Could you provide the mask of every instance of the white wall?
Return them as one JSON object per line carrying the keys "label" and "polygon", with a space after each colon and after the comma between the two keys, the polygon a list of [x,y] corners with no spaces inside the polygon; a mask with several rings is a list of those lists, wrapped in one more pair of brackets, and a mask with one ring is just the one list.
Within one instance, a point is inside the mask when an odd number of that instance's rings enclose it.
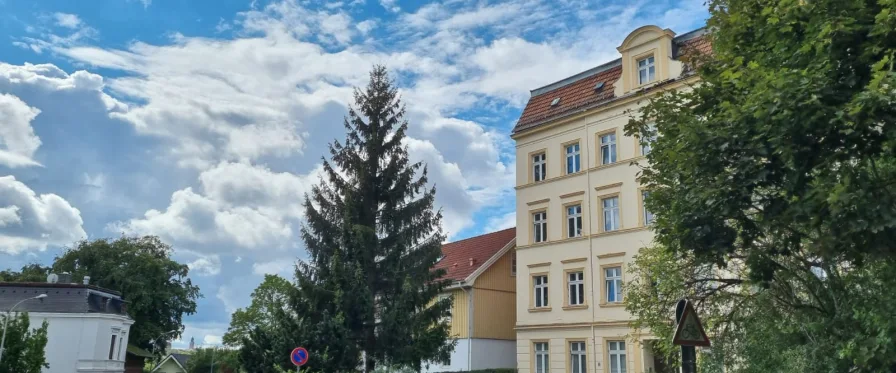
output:
{"label": "white wall", "polygon": [[[43,313],[33,312],[29,314],[31,328],[39,328],[44,320],[48,321],[48,340],[45,352],[46,359],[50,366],[41,373],[73,373],[82,371],[99,372],[123,372],[129,332],[133,320],[119,315],[92,313]],[[114,355],[112,360],[109,359],[109,352],[113,330],[117,330]]]}
{"label": "white wall", "polygon": [[423,368],[423,372],[429,373],[430,372],[438,372],[463,371],[467,370],[468,365],[469,341],[468,339],[458,339],[457,344],[451,354],[450,364],[446,365],[431,365]]}
{"label": "white wall", "polygon": [[[511,340],[472,339],[472,370],[503,368],[516,368],[516,342]],[[468,365],[470,350],[468,350],[469,344],[469,339],[459,339],[457,344],[451,355],[451,360],[449,365],[433,365],[428,368],[424,367],[423,372],[437,372],[468,371],[470,366]]]}
{"label": "white wall", "polygon": [[475,370],[505,368],[516,368],[516,340],[473,339],[472,368]]}

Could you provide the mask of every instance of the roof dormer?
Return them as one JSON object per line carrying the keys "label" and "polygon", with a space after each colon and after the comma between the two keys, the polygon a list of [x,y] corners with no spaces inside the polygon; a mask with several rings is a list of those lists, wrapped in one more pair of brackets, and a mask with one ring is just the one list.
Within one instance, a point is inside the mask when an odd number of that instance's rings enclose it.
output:
{"label": "roof dormer", "polygon": [[622,96],[632,91],[680,76],[682,71],[682,65],[680,61],[673,60],[673,51],[672,44],[675,33],[669,29],[662,29],[656,26],[651,25],[638,28],[629,34],[617,49],[621,53],[622,73],[620,79],[614,86],[616,97]]}

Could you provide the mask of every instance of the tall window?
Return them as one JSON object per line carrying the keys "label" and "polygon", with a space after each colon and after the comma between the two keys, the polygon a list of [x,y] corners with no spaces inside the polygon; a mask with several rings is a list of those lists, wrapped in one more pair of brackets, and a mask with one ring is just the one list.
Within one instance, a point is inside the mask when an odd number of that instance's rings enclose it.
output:
{"label": "tall window", "polygon": [[640,138],[641,154],[642,156],[646,156],[651,152],[652,148],[652,144],[656,139],[657,134],[656,133],[655,124],[648,124],[648,134],[643,136]]}
{"label": "tall window", "polygon": [[587,369],[587,357],[585,349],[585,342],[570,342],[570,365],[571,373],[586,373]]}
{"label": "tall window", "polygon": [[649,194],[650,193],[646,191],[642,191],[642,204],[644,223],[645,226],[649,225],[653,222],[654,218],[654,217],[653,213],[648,210],[645,202]]}
{"label": "tall window", "polygon": [[600,149],[601,155],[601,164],[608,164],[615,163],[617,159],[616,144],[616,133],[610,133],[600,136],[600,141],[601,145]]}
{"label": "tall window", "polygon": [[545,275],[539,275],[533,277],[534,287],[534,306],[537,308],[544,307],[548,307],[548,277]]}
{"label": "tall window", "polygon": [[608,341],[608,348],[610,373],[626,373],[626,360],[625,341]]}
{"label": "tall window", "polygon": [[602,198],[603,217],[604,231],[613,231],[619,229],[620,224],[619,211],[619,201],[618,197]]}
{"label": "tall window", "polygon": [[119,336],[119,341],[117,355],[117,359],[120,360],[124,360],[122,357],[121,353],[122,351],[122,346],[124,345],[123,340],[123,335],[121,336]]}
{"label": "tall window", "polygon": [[622,286],[623,284],[621,267],[605,268],[605,290],[608,303],[622,302]]}
{"label": "tall window", "polygon": [[532,158],[533,170],[533,178],[536,182],[545,180],[546,176],[546,157],[545,153],[535,154]]}
{"label": "tall window", "polygon": [[569,305],[582,305],[585,303],[584,292],[584,279],[583,272],[569,272],[568,275],[568,290],[569,292],[568,297],[569,301]]}
{"label": "tall window", "polygon": [[579,143],[575,143],[566,146],[566,173],[570,174],[578,172],[581,170],[580,157],[580,147]]}
{"label": "tall window", "polygon": [[516,254],[514,251],[511,255],[511,276],[516,276],[517,272],[517,261]]}
{"label": "tall window", "polygon": [[535,354],[535,373],[549,373],[549,348],[547,342],[537,342],[534,344]]}
{"label": "tall window", "polygon": [[655,61],[653,56],[649,56],[651,57],[644,58],[637,61],[639,78],[639,84],[645,84],[651,82],[655,79]]}
{"label": "tall window", "polygon": [[538,212],[533,214],[533,223],[534,243],[543,242],[547,241],[547,227],[546,212]]}
{"label": "tall window", "polygon": [[577,237],[581,236],[582,232],[582,209],[581,205],[574,205],[566,207],[567,213],[567,237]]}
{"label": "tall window", "polygon": [[[441,320],[442,322],[450,324],[452,319],[451,309],[449,309],[448,314],[444,316]],[[450,298],[452,296],[449,294],[440,294],[438,297],[438,301],[441,302],[445,300]]]}
{"label": "tall window", "polygon": [[109,360],[113,360],[114,355],[113,355],[115,350],[116,338],[117,337],[114,333],[111,337],[110,348],[108,358]]}

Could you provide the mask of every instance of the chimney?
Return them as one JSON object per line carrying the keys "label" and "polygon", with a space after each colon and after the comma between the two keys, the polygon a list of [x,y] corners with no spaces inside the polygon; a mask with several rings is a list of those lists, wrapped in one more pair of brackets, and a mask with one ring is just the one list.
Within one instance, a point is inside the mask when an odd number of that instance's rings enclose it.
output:
{"label": "chimney", "polygon": [[83,285],[89,285],[91,277],[89,276],[84,276],[82,281]]}
{"label": "chimney", "polygon": [[469,260],[470,266],[472,267],[475,263],[475,259],[471,257]]}
{"label": "chimney", "polygon": [[67,272],[63,272],[63,273],[58,275],[58,283],[65,284],[69,284],[72,282],[72,278],[71,274]]}

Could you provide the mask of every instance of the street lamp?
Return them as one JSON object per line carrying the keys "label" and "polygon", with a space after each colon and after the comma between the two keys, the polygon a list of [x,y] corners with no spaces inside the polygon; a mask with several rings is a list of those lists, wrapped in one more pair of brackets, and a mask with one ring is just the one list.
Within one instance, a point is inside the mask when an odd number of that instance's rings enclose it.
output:
{"label": "street lamp", "polygon": [[20,301],[14,305],[6,312],[6,316],[4,320],[2,338],[0,338],[0,361],[2,361],[3,354],[5,350],[4,348],[5,344],[5,338],[7,329],[8,321],[11,316],[12,311],[21,304],[28,300],[39,299],[47,298],[47,294],[44,293],[30,298],[24,299]]}
{"label": "street lamp", "polygon": [[[174,333],[179,331],[176,328],[175,330],[171,330],[167,332],[162,333],[158,336],[152,340],[152,352],[153,358],[155,361],[155,353],[158,339],[168,334]],[[153,367],[154,370],[158,365],[158,361],[156,361]]]}

